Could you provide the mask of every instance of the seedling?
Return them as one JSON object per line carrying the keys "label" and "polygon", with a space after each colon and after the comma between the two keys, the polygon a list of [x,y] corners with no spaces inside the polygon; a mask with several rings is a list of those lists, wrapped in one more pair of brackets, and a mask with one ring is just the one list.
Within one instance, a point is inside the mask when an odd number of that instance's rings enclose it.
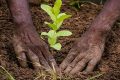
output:
{"label": "seedling", "polygon": [[49,46],[57,50],[61,50],[61,46],[62,48],[61,44],[57,42],[58,37],[63,36],[69,36],[73,34],[69,31],[68,30],[64,30],[60,31],[59,30],[64,20],[71,17],[71,15],[67,15],[66,13],[60,13],[60,9],[62,4],[62,1],[60,0],[56,0],[56,1],[53,7],[50,6],[45,4],[42,4],[41,7],[46,13],[47,11],[47,13],[50,17],[52,21],[52,23],[46,22],[44,23],[47,24],[50,29],[50,31],[48,32],[42,32],[41,35],[43,36],[47,36],[48,38],[48,43],[51,45]]}

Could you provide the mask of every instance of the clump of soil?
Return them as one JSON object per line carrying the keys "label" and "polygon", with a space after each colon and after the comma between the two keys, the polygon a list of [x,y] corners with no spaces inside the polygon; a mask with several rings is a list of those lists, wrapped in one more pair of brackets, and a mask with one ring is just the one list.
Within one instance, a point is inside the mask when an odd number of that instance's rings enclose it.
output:
{"label": "clump of soil", "polygon": [[[36,77],[36,71],[30,68],[21,68],[19,65],[14,53],[14,51],[10,42],[11,40],[11,38],[15,30],[13,22],[10,14],[8,9],[6,5],[5,4],[1,6],[0,7],[0,65],[4,67],[9,71],[11,75],[15,77],[16,80],[34,80]],[[86,30],[97,15],[101,9],[103,7],[100,5],[96,5],[85,3],[86,4],[82,4],[80,9],[78,10],[68,5],[64,4],[63,8],[62,6],[62,11],[65,12],[67,12],[72,15],[72,18],[68,19],[70,20],[65,21],[63,27],[60,29],[67,29],[71,31],[72,31],[73,35],[69,37],[64,37],[59,40],[62,44],[63,45],[62,50],[58,52],[58,51],[51,50],[51,53],[53,53],[59,65],[68,53],[69,51],[72,47],[73,42],[83,34]],[[99,77],[98,76],[98,80],[119,80],[120,78],[120,33],[119,35],[120,29],[120,25],[118,20],[110,32],[108,36],[106,41],[106,45],[103,57],[99,64],[96,68],[94,72],[88,75],[79,76],[73,80],[77,79],[78,80],[82,80],[90,77],[93,76],[104,73],[104,74]],[[30,6],[30,7],[34,24],[38,32],[47,31],[49,30],[43,22],[47,20],[50,21],[49,18],[46,13],[41,10],[39,6],[34,6]],[[6,80],[5,76],[4,75],[0,75],[0,80]]]}

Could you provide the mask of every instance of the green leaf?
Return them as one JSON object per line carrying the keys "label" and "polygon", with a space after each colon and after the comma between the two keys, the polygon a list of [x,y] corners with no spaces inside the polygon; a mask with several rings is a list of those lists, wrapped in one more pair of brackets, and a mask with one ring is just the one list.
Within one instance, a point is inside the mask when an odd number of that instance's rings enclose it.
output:
{"label": "green leaf", "polygon": [[48,35],[48,33],[46,32],[42,32],[41,35]]}
{"label": "green leaf", "polygon": [[71,17],[71,15],[68,15],[64,13],[60,13],[57,17],[58,20],[61,21],[65,20],[66,19]]}
{"label": "green leaf", "polygon": [[48,37],[52,38],[56,37],[56,31],[52,30],[51,30],[47,33],[48,35]]}
{"label": "green leaf", "polygon": [[46,13],[50,16],[53,21],[57,20],[56,19],[55,15],[52,13],[52,7],[48,5],[42,4],[41,7],[45,12],[48,12]]}
{"label": "green leaf", "polygon": [[57,32],[57,37],[62,36],[68,36],[72,35],[72,32],[66,30],[62,30],[62,31]]}
{"label": "green leaf", "polygon": [[57,30],[57,26],[54,24],[48,23],[50,22],[45,22],[45,24],[47,24],[51,29],[56,30]]}
{"label": "green leaf", "polygon": [[62,4],[62,1],[60,0],[56,0],[55,5],[54,3],[53,11],[56,16],[60,13],[60,9]]}
{"label": "green leaf", "polygon": [[57,23],[57,30],[60,28],[63,22],[62,20],[61,22]]}
{"label": "green leaf", "polygon": [[58,30],[62,24],[64,20],[71,17],[71,15],[68,15],[64,13],[62,13],[58,15],[57,18],[56,22],[57,26]]}
{"label": "green leaf", "polygon": [[56,37],[54,38],[48,38],[48,42],[50,45],[54,45],[56,43],[57,39]]}
{"label": "green leaf", "polygon": [[53,48],[57,50],[61,50],[61,46],[62,47],[60,43],[55,43],[57,44],[50,46]]}

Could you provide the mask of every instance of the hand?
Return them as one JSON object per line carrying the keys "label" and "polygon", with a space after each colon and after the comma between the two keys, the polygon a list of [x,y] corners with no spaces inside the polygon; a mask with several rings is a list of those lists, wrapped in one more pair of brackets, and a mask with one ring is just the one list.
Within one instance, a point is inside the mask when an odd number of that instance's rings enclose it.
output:
{"label": "hand", "polygon": [[55,60],[51,54],[50,55],[49,49],[46,43],[41,39],[40,38],[36,31],[28,29],[20,29],[22,30],[18,30],[16,34],[14,35],[13,40],[13,44],[15,52],[17,56],[19,62],[22,67],[26,67],[27,65],[27,58],[29,58],[29,59],[32,63],[34,68],[36,69],[43,68],[47,69],[48,71],[52,69],[53,67],[54,66],[57,70],[57,65],[55,61]]}
{"label": "hand", "polygon": [[95,34],[96,33],[92,33],[86,32],[88,33],[85,33],[82,37],[75,41],[75,42],[72,48],[67,56],[63,62],[61,63],[60,68],[63,71],[68,74],[72,75],[79,72],[83,71],[84,72],[89,72],[93,71],[93,70],[96,65],[100,60],[103,52],[104,50],[104,48],[105,38]]}

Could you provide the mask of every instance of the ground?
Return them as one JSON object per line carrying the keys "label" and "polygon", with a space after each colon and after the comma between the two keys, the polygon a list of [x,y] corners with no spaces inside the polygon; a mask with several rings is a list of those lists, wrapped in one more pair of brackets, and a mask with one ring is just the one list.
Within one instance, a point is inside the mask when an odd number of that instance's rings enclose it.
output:
{"label": "ground", "polygon": [[[22,68],[20,67],[16,58],[14,52],[11,42],[11,38],[15,30],[14,27],[15,27],[13,23],[12,18],[6,5],[4,4],[5,5],[0,5],[0,65],[4,67],[16,80],[34,80],[36,77],[36,71],[30,68]],[[63,37],[59,39],[63,46],[61,51],[55,51],[51,49],[50,50],[51,52],[54,56],[58,63],[59,64],[65,57],[72,46],[73,42],[83,34],[89,26],[94,19],[98,14],[102,8],[102,6],[100,5],[96,5],[88,3],[83,3],[85,4],[82,4],[79,10],[65,4],[64,5],[62,8],[62,11],[69,12],[67,13],[72,14],[72,18],[69,19],[65,21],[62,28],[60,29],[67,29],[71,31],[72,31],[73,35],[69,37]],[[81,80],[90,79],[89,77],[93,78],[97,76],[96,80],[119,80],[120,78],[120,33],[119,35],[120,29],[120,25],[119,21],[117,21],[110,32],[107,37],[105,50],[103,55],[102,59],[99,64],[92,73],[86,75],[81,74],[72,80]],[[47,31],[49,30],[44,23],[44,21],[50,21],[49,18],[45,12],[41,10],[39,6],[31,5],[30,6],[30,7],[32,14],[33,21],[38,32],[39,33],[43,31]],[[1,69],[0,74],[1,72],[0,79],[1,80],[6,80],[6,76],[2,74]],[[70,78],[69,80],[71,80]],[[102,76],[99,76],[100,75]]]}

